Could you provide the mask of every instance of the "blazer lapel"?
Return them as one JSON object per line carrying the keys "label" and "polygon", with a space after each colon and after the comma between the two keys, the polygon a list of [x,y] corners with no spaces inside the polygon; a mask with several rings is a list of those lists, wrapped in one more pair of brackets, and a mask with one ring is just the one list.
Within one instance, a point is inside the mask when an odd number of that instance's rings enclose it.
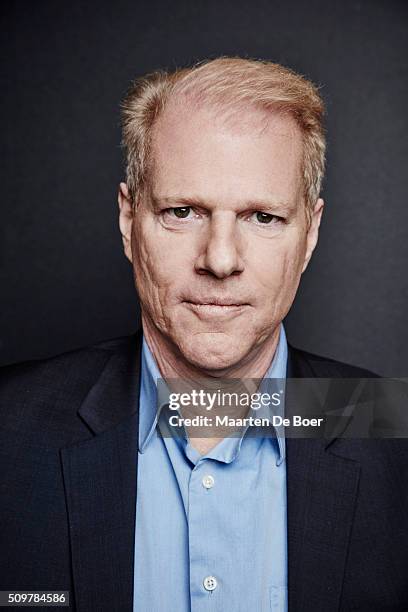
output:
{"label": "blazer lapel", "polygon": [[[335,611],[339,609],[344,572],[353,519],[359,479],[360,467],[359,463],[342,455],[341,444],[337,444],[336,440],[287,438],[286,442],[287,450],[287,505],[288,537],[288,572],[289,610],[296,612],[308,611],[319,612]],[[315,377],[319,374],[313,371],[305,358],[300,358],[291,348],[289,354],[288,377]]]}
{"label": "blazer lapel", "polygon": [[133,342],[112,355],[99,378],[90,391],[79,411],[80,416],[95,435],[90,439],[61,450],[69,524],[76,609],[80,612],[88,612],[96,609],[100,612],[131,612],[133,604],[133,575],[138,437],[138,408],[140,352],[141,344],[139,336]]}

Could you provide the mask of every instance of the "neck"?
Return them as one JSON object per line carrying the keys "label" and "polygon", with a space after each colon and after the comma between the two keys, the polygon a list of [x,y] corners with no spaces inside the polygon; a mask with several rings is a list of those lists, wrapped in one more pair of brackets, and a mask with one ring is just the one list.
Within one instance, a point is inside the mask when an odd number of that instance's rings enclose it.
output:
{"label": "neck", "polygon": [[186,360],[176,345],[159,330],[148,317],[142,313],[143,334],[149,348],[156,361],[159,371],[164,379],[179,378],[194,380],[198,378],[228,378],[245,379],[256,378],[260,379],[264,377],[274,357],[278,345],[280,330],[280,324],[263,343],[253,348],[247,356],[238,363],[226,368],[216,370],[200,368]]}
{"label": "neck", "polygon": [[[264,343],[252,350],[243,361],[228,368],[217,371],[199,368],[186,360],[176,345],[160,332],[150,319],[142,314],[142,320],[144,337],[152,354],[156,361],[161,375],[165,380],[178,379],[191,382],[194,388],[194,381],[204,378],[207,380],[206,389],[210,389],[215,383],[217,387],[220,378],[224,378],[223,387],[230,392],[247,390],[256,391],[256,387],[250,379],[263,379],[274,357],[279,339],[280,327],[279,325]],[[194,429],[187,428],[187,432],[191,445],[203,456],[221,441],[219,428],[212,432],[212,428],[207,426],[204,437],[198,437]],[[231,410],[235,416],[244,416],[248,409],[236,407]],[[190,407],[184,407],[182,413],[186,416],[194,416],[197,409]],[[230,388],[226,379],[235,379],[231,382],[235,387]],[[230,431],[220,434],[224,437],[231,434]],[[185,387],[179,391],[186,391]],[[226,409],[222,409],[224,414]],[[244,413],[239,415],[239,411]]]}

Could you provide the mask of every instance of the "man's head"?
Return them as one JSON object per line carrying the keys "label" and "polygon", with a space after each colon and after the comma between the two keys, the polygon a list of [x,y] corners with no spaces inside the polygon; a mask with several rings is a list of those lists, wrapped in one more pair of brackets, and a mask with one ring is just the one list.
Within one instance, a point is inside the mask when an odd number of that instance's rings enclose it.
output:
{"label": "man's head", "polygon": [[222,58],[173,73],[155,73],[135,82],[123,103],[123,139],[127,155],[127,184],[122,183],[119,190],[120,224],[126,255],[132,262],[145,325],[173,347],[190,363],[206,371],[225,370],[251,358],[262,345],[274,338],[293,301],[302,274],[316,245],[323,201],[318,198],[324,169],[323,104],[315,87],[302,77],[277,64],[234,58]]}

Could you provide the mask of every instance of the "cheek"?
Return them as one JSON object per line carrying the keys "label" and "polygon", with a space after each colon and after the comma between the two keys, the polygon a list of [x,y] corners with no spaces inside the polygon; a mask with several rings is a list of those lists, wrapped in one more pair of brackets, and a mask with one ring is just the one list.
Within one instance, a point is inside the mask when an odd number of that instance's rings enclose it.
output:
{"label": "cheek", "polygon": [[132,245],[134,276],[141,301],[151,309],[163,311],[164,316],[165,307],[169,305],[177,289],[190,272],[192,258],[191,247],[186,240],[179,240],[175,245],[174,236],[163,234],[160,227],[150,220],[148,220],[135,226],[135,230],[132,236]]}
{"label": "cheek", "polygon": [[134,232],[132,242],[133,266],[135,280],[139,295],[142,303],[151,302],[157,299],[159,288],[162,289],[166,281],[165,258],[163,257],[161,249],[154,248],[154,242],[151,238],[151,234],[141,231],[141,227],[137,227]]}
{"label": "cheek", "polygon": [[305,241],[303,237],[295,236],[289,240],[276,241],[269,245],[265,245],[263,252],[253,259],[253,277],[259,289],[259,296],[262,296],[262,305],[264,309],[280,313],[290,307],[299,284],[305,251]]}

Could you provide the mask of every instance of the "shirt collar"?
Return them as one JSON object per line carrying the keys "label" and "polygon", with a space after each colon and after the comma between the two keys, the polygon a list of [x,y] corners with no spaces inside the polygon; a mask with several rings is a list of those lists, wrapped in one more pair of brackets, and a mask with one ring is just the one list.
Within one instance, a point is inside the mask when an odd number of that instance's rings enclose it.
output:
{"label": "shirt collar", "polygon": [[158,403],[157,398],[157,382],[161,375],[155,360],[143,336],[142,346],[141,367],[141,372],[139,422],[139,449],[142,454],[145,451],[152,437],[154,431],[156,427],[159,415],[157,408]]}
{"label": "shirt collar", "polygon": [[[157,410],[158,403],[157,392],[157,382],[161,375],[156,362],[148,346],[143,336],[141,367],[140,406],[139,429],[139,452],[144,453],[154,433],[164,402],[160,404],[159,410]],[[284,397],[288,352],[286,336],[283,324],[281,324],[278,344],[272,361],[261,384],[261,391],[276,392],[276,385],[281,386],[278,391],[282,391],[282,397]],[[279,449],[279,458],[276,464],[280,465],[285,460],[285,450],[284,427],[274,427]],[[228,453],[228,462],[232,460],[238,452],[242,442],[243,435],[240,440],[232,440]],[[254,412],[254,416],[268,418],[271,412],[261,409]],[[284,401],[281,401],[274,413],[280,416],[284,415]],[[269,389],[272,383],[274,389]]]}

